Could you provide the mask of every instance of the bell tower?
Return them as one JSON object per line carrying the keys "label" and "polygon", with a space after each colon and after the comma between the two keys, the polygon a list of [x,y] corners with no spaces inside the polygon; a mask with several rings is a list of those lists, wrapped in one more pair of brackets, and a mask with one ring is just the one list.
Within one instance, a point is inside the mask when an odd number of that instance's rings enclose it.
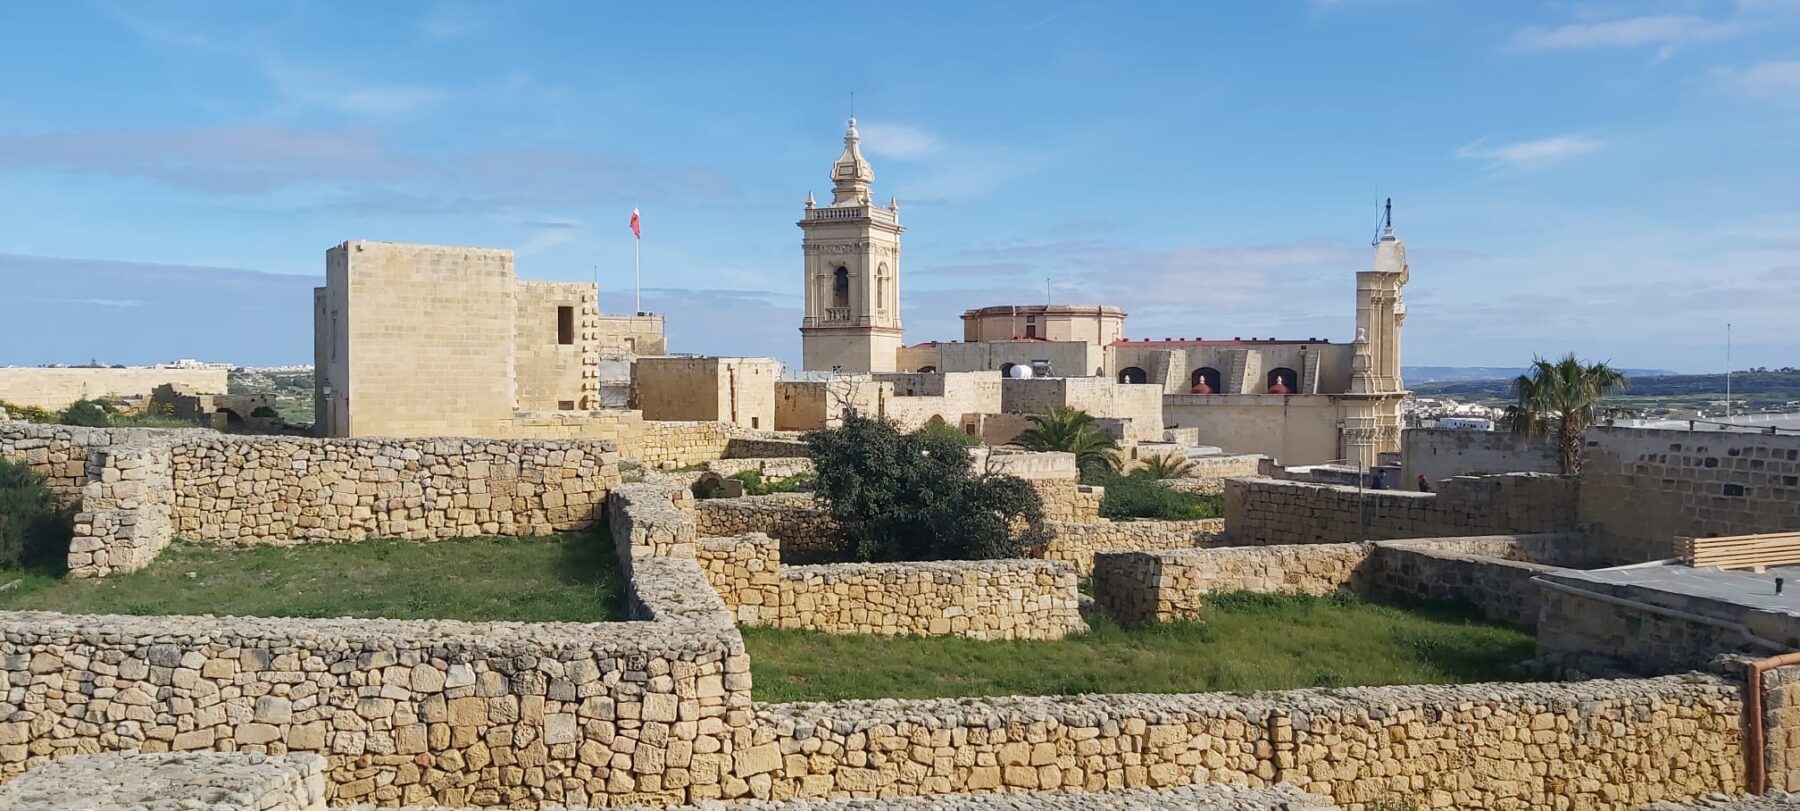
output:
{"label": "bell tower", "polygon": [[1356,335],[1353,343],[1352,370],[1349,391],[1338,398],[1343,411],[1342,456],[1365,467],[1377,464],[1382,453],[1400,451],[1401,409],[1406,392],[1401,374],[1401,332],[1407,310],[1400,291],[1411,276],[1404,243],[1393,232],[1390,200],[1385,204],[1381,230],[1374,244],[1372,269],[1356,273]]}
{"label": "bell tower", "polygon": [[844,148],[831,169],[833,188],[831,203],[820,207],[809,192],[803,217],[797,224],[803,231],[805,310],[801,325],[804,370],[856,372],[894,372],[903,337],[899,316],[900,226],[898,203],[891,199],[885,207],[872,204],[870,188],[875,174],[862,153],[855,118],[849,119],[844,137]]}

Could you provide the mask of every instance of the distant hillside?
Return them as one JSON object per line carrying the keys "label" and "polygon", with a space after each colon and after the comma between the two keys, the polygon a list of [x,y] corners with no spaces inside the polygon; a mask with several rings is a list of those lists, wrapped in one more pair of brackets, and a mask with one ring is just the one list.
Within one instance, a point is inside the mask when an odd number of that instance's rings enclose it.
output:
{"label": "distant hillside", "polygon": [[[1465,381],[1510,380],[1525,372],[1524,368],[1506,367],[1455,367],[1433,366],[1408,366],[1402,368],[1403,377],[1410,387],[1417,388],[1416,384]],[[1673,376],[1675,372],[1668,370],[1644,369],[1623,369],[1624,373],[1630,377]]]}
{"label": "distant hillside", "polygon": [[[1666,398],[1722,396],[1726,388],[1726,377],[1722,374],[1700,375],[1640,375],[1626,369],[1630,384],[1626,394],[1632,397],[1657,397]],[[1753,398],[1760,401],[1777,401],[1800,400],[1800,369],[1799,370],[1739,372],[1732,375],[1731,386],[1734,397]],[[1408,375],[1406,385],[1417,394],[1428,396],[1446,396],[1459,399],[1502,398],[1509,396],[1509,379],[1418,382]]]}

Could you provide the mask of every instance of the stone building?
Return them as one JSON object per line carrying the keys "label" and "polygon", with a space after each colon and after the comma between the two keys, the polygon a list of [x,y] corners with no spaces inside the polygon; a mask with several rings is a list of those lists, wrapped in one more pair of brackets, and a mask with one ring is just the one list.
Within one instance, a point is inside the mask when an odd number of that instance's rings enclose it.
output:
{"label": "stone building", "polygon": [[[1406,311],[1400,293],[1409,276],[1404,247],[1387,216],[1369,269],[1355,274],[1355,338],[1347,344],[1321,339],[1186,339],[1132,340],[1125,337],[1125,311],[1108,305],[1048,304],[989,306],[965,311],[963,341],[902,345],[899,315],[899,224],[897,203],[878,208],[869,202],[873,171],[863,154],[853,118],[833,170],[834,196],[830,206],[817,206],[809,196],[803,228],[805,312],[801,328],[806,371],[954,373],[996,371],[1010,379],[1021,365],[1035,378],[1099,378],[1127,386],[1150,386],[1161,392],[1160,414],[1140,406],[1136,395],[1074,398],[1120,405],[1106,417],[1129,421],[1123,435],[1150,437],[1165,429],[1192,429],[1200,442],[1235,453],[1262,453],[1296,465],[1333,461],[1374,466],[1382,454],[1400,451],[1401,403],[1406,393],[1400,374],[1401,330]],[[983,421],[982,436],[1008,433],[1013,422],[1004,416]],[[824,396],[797,386],[781,400],[791,404]],[[810,425],[819,409],[808,407],[806,419],[782,421]]]}
{"label": "stone building", "polygon": [[[320,436],[518,436],[517,416],[525,413],[590,411],[600,408],[599,361],[603,346],[617,352],[665,351],[660,317],[601,317],[595,285],[587,283],[518,280],[511,250],[351,240],[326,251],[327,283],[314,294],[316,430]],[[601,326],[624,328],[611,334]]]}
{"label": "stone building", "polygon": [[819,207],[809,192],[804,216],[797,224],[803,231],[805,310],[802,325],[804,368],[808,370],[858,372],[894,372],[902,335],[899,308],[900,236],[903,230],[895,200],[883,208],[871,202],[872,167],[862,154],[855,119],[851,118],[844,136],[844,149],[832,167],[833,201]]}
{"label": "stone building", "polygon": [[776,382],[781,373],[781,364],[772,358],[646,357],[637,360],[633,367],[633,381],[636,398],[633,404],[647,420],[670,421],[719,421],[755,430],[768,430],[776,425]]}

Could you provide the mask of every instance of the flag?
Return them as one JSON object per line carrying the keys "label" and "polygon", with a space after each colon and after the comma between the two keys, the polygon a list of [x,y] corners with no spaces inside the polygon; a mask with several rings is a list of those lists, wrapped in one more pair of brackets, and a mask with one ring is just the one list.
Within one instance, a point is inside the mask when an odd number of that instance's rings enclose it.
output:
{"label": "flag", "polygon": [[634,207],[630,217],[629,224],[630,229],[636,238],[641,239],[640,213],[638,209]]}

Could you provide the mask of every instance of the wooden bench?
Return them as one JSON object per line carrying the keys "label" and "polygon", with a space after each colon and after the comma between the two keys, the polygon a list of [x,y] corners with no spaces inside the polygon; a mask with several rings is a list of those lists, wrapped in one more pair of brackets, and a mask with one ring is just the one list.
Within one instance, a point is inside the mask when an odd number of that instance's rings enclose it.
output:
{"label": "wooden bench", "polygon": [[1800,564],[1800,531],[1725,537],[1699,538],[1677,537],[1674,542],[1675,553],[1689,565],[1761,571],[1766,567],[1794,564]]}

